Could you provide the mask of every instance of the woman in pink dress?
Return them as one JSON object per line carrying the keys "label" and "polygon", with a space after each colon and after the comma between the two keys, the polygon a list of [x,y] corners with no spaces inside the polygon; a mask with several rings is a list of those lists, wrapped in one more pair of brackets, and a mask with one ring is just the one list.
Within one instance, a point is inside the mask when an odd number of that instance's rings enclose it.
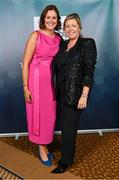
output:
{"label": "woman in pink dress", "polygon": [[54,31],[59,29],[61,25],[59,11],[55,5],[48,5],[43,11],[41,15],[39,24],[40,30],[38,31],[32,32],[27,42],[24,54],[23,61],[22,75],[23,79],[23,86],[26,103],[27,120],[28,128],[29,140],[39,145],[39,157],[42,163],[48,166],[52,166],[51,159],[51,154],[48,152],[47,145],[53,141],[53,137],[55,124],[56,108],[56,102],[53,95],[53,89],[51,81],[51,63],[59,48],[59,44],[61,40],[61,36]]}

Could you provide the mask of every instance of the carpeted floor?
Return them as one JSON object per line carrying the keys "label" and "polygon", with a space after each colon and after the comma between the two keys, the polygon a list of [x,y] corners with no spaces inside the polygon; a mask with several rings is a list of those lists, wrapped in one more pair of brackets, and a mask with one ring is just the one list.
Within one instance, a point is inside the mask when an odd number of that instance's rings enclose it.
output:
{"label": "carpeted floor", "polygon": [[2,165],[0,165],[0,179],[3,180],[4,179],[11,180],[15,179],[13,180],[21,180],[25,179],[14,172],[7,168]]}
{"label": "carpeted floor", "polygon": [[[99,134],[92,134],[78,135],[77,138],[76,149],[76,153],[74,163],[74,165],[70,168],[68,170],[72,175],[79,176],[83,179],[119,179],[119,133],[106,133],[102,135],[104,136],[99,136]],[[2,141],[16,148],[32,155],[33,156],[37,156],[38,149],[36,145],[28,141],[27,137],[20,137],[17,141],[13,138],[1,138],[1,142]],[[60,157],[60,137],[56,135],[54,143],[49,147],[54,153],[55,158],[53,162],[54,166],[56,164]]]}

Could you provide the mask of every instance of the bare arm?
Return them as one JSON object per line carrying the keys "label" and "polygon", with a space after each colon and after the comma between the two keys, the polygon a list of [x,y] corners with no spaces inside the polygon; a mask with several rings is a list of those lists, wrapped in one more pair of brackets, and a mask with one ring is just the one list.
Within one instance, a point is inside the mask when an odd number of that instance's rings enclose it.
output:
{"label": "bare arm", "polygon": [[23,85],[27,85],[28,83],[28,68],[30,63],[32,59],[32,57],[34,53],[36,43],[37,37],[37,32],[33,32],[30,36],[28,40],[27,41],[24,53],[23,60],[22,73]]}
{"label": "bare arm", "polygon": [[22,73],[22,77],[23,83],[24,93],[26,101],[31,102],[32,96],[29,90],[28,89],[28,84],[29,70],[29,66],[31,62],[34,52],[36,44],[37,38],[37,32],[33,32],[28,39],[26,45],[23,57]]}

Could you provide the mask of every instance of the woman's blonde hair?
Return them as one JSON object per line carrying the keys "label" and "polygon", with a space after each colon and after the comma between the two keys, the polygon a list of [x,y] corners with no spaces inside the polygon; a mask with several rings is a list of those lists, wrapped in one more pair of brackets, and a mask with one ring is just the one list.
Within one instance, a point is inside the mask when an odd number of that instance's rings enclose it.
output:
{"label": "woman's blonde hair", "polygon": [[80,18],[78,14],[76,13],[71,13],[73,14],[69,14],[68,17],[67,15],[64,21],[63,28],[64,29],[65,29],[66,23],[67,21],[71,19],[75,19],[76,20],[78,24],[80,29],[82,29],[82,26]]}

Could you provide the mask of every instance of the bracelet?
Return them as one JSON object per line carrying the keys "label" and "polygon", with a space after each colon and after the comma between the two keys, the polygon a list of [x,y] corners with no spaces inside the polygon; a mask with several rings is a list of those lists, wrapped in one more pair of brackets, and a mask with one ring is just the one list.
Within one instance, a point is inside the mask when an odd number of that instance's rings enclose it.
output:
{"label": "bracelet", "polygon": [[23,88],[25,86],[29,86],[27,84],[23,84]]}
{"label": "bracelet", "polygon": [[85,98],[88,98],[88,95],[87,94],[83,94],[82,92],[81,96]]}

